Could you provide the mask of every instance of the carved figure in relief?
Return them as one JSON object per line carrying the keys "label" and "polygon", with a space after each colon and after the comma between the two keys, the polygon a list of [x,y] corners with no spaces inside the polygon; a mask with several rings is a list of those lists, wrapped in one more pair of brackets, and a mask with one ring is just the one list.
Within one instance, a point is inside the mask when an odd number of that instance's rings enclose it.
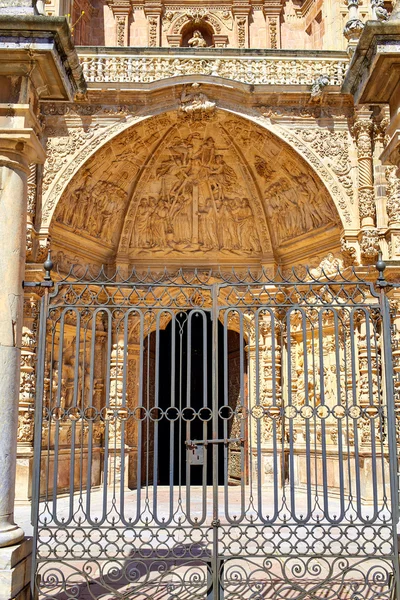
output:
{"label": "carved figure in relief", "polygon": [[118,229],[121,220],[124,207],[124,198],[125,194],[122,189],[107,181],[99,181],[93,185],[93,175],[88,171],[85,175],[83,184],[73,190],[68,200],[64,200],[56,218],[57,222],[62,223],[71,228],[76,232],[83,231],[87,232],[90,236],[103,239],[106,243],[111,243],[114,232]]}
{"label": "carved figure in relief", "polygon": [[192,37],[188,40],[188,45],[191,47],[207,47],[207,43],[202,34],[200,30],[195,30]]}
{"label": "carved figure in relief", "polygon": [[261,250],[258,237],[254,228],[254,221],[252,211],[247,198],[240,199],[236,198],[236,210],[234,214],[234,218],[238,225],[238,235],[240,242],[240,247],[245,250],[259,252]]}
{"label": "carved figure in relief", "polygon": [[183,89],[180,100],[181,102],[180,110],[188,114],[198,112],[202,112],[209,113],[215,111],[215,102],[210,101],[207,96],[203,93],[199,91],[200,84],[194,82],[191,86],[192,92],[188,94],[186,86]]}
{"label": "carved figure in relief", "polygon": [[278,238],[281,241],[301,235],[312,229],[320,227],[330,222],[336,222],[337,218],[334,208],[321,198],[321,194],[312,176],[301,172],[292,176],[290,181],[287,177],[282,177],[266,188],[266,195],[267,213]]}
{"label": "carved figure in relief", "polygon": [[194,131],[185,138],[174,136],[166,148],[156,172],[159,182],[159,194],[151,198],[144,197],[139,200],[134,227],[133,246],[140,249],[190,251],[207,251],[214,250],[239,251],[247,253],[260,252],[261,248],[252,208],[248,198],[233,196],[234,192],[241,192],[236,173],[227,163],[217,147],[213,136],[205,135],[203,139],[199,131]]}

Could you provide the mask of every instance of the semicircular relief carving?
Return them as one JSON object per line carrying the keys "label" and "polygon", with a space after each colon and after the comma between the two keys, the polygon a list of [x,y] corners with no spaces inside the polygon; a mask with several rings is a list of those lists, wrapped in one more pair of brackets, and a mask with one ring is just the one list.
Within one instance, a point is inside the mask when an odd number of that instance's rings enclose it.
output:
{"label": "semicircular relief carving", "polygon": [[60,201],[52,223],[53,244],[57,247],[67,236],[70,246],[74,238],[76,250],[88,243],[93,257],[97,252],[99,261],[117,259],[132,261],[170,258],[183,260],[204,257],[204,262],[254,260],[265,262],[281,257],[294,245],[303,244],[307,249],[307,234],[312,233],[314,245],[320,239],[327,245],[327,238],[337,245],[339,237],[339,218],[332,200],[318,177],[295,151],[268,131],[231,114],[217,110],[211,114],[178,112],[150,119],[126,131],[100,149],[73,180]]}

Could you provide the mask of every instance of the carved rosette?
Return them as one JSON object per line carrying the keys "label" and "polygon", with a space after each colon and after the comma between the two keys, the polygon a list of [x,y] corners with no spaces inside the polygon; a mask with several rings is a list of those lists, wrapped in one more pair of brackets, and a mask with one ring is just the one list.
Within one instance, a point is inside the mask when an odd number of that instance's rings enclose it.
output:
{"label": "carved rosette", "polygon": [[361,227],[370,227],[375,225],[375,218],[376,212],[373,183],[373,137],[374,126],[371,117],[370,111],[362,109],[358,114],[357,119],[353,127],[353,133],[356,139],[358,163],[359,185],[358,183],[359,208],[361,223]]}

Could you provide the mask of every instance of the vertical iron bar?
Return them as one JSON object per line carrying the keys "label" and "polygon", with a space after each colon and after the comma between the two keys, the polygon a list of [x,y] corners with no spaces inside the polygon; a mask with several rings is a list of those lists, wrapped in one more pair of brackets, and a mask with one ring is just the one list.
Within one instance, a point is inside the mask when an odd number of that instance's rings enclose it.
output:
{"label": "vertical iron bar", "polygon": [[38,357],[37,370],[35,408],[34,439],[34,461],[35,467],[33,471],[32,496],[31,523],[33,527],[33,544],[32,559],[31,582],[31,592],[32,598],[36,598],[35,588],[36,578],[39,517],[41,458],[42,431],[43,409],[44,378],[45,364],[46,338],[48,303],[48,290],[46,287],[41,303],[39,321]]}
{"label": "vertical iron bar", "polygon": [[[218,284],[213,284],[212,287],[212,414],[212,439],[218,439]],[[218,444],[213,444],[212,454],[213,474],[212,472],[213,490],[213,518],[212,522],[213,532],[213,543],[212,560],[211,564],[212,568],[213,600],[220,600],[219,585],[218,558],[218,530],[219,524],[218,513]]]}
{"label": "vertical iron bar", "polygon": [[396,437],[395,408],[394,399],[393,362],[392,358],[391,337],[390,309],[388,299],[382,286],[380,290],[380,301],[382,317],[382,329],[384,356],[383,356],[385,368],[384,369],[386,394],[388,429],[389,464],[390,474],[390,491],[391,497],[392,519],[393,559],[393,566],[395,582],[395,594],[392,599],[400,600],[400,571],[398,555],[398,547],[397,526],[399,519],[398,492],[398,463]]}

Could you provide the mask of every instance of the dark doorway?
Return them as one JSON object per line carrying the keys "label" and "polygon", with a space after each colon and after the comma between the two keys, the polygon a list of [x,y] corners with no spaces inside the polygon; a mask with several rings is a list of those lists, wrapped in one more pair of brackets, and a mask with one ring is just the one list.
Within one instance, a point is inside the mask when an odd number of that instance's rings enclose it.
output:
{"label": "dark doorway", "polygon": [[[212,345],[212,323],[210,313],[204,310],[195,310],[176,314],[165,328],[152,333],[145,345],[145,353],[148,357],[148,386],[154,399],[153,405],[158,403],[160,419],[150,425],[150,437],[155,439],[147,448],[151,451],[150,462],[154,460],[157,476],[154,476],[155,470],[151,469],[153,482],[159,485],[212,485],[212,465],[213,447],[211,443],[204,451],[202,464],[192,464],[188,453],[193,451],[184,443],[190,440],[206,440],[212,438],[212,377],[213,361],[218,360],[218,438],[225,438],[235,426],[235,415],[223,408],[224,401],[224,351],[228,352],[229,369],[236,365],[238,353],[241,343],[239,334],[233,331],[227,331],[227,343],[224,350],[224,327],[218,322],[218,341],[216,349],[216,357]],[[245,377],[245,373],[237,373],[234,379],[230,373],[228,388],[229,405],[235,410],[240,394],[240,378]],[[232,482],[229,464],[227,474],[224,473],[224,444],[219,444],[218,449],[218,484],[224,484],[225,475]],[[224,418],[228,426],[224,432]]]}

